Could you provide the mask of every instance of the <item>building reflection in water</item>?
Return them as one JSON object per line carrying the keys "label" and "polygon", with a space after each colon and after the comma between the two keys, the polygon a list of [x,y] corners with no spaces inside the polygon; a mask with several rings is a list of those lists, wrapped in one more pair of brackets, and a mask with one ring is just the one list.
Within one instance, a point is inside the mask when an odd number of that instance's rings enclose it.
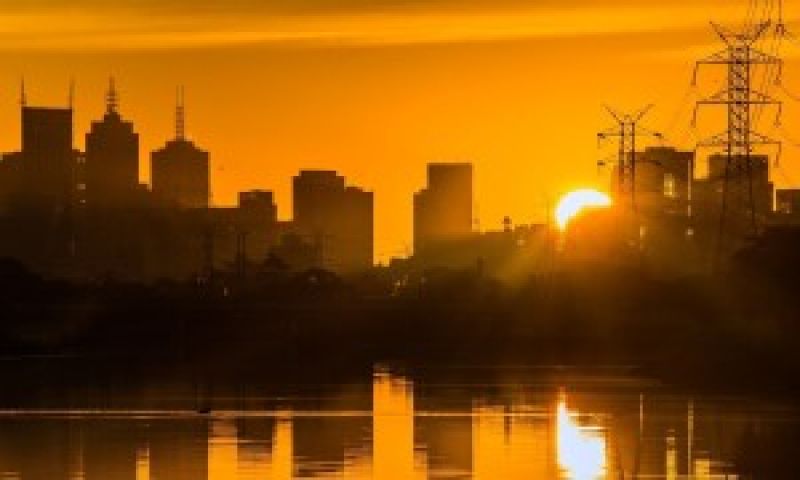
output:
{"label": "building reflection in water", "polygon": [[269,457],[268,470],[269,474],[266,478],[277,480],[291,480],[294,476],[294,448],[293,427],[291,415],[287,413],[280,413],[275,421],[274,430],[272,441],[272,451]]}
{"label": "building reflection in water", "polygon": [[135,480],[150,480],[150,455],[149,446],[140,446],[136,452],[136,461]]}
{"label": "building reflection in water", "polygon": [[69,474],[69,480],[85,480],[86,476],[85,467],[85,444],[82,429],[79,427],[74,429],[70,428],[68,435],[69,440],[72,448],[70,457]]}
{"label": "building reflection in water", "polygon": [[408,480],[417,478],[422,479],[426,478],[424,453],[416,455],[414,436],[414,420],[415,416],[413,387],[410,381],[402,377],[393,376],[387,372],[379,371],[374,375],[373,390],[373,446],[373,478],[384,480]]}
{"label": "building reflection in water", "polygon": [[[322,398],[310,410],[282,411],[221,412],[210,416],[194,415],[148,419],[134,416],[13,419],[0,417],[0,480],[22,479],[27,480],[292,480],[296,479],[385,480],[444,478],[483,480],[561,479],[586,480],[633,478],[639,461],[621,461],[621,451],[639,448],[642,465],[639,478],[699,480],[716,478],[733,467],[719,459],[729,459],[738,444],[728,437],[744,430],[751,418],[727,415],[720,407],[703,404],[701,410],[679,398],[666,396],[648,401],[647,429],[643,415],[636,416],[635,395],[629,391],[612,397],[574,392],[568,396],[516,387],[487,394],[425,390],[425,396],[416,396],[411,380],[382,371],[375,374],[371,386],[372,409],[367,406],[370,396],[361,386],[343,400],[335,396]],[[351,411],[353,400],[366,408]]]}
{"label": "building reflection in water", "polygon": [[478,406],[473,409],[472,451],[473,463],[473,479],[478,480],[488,480],[498,478],[524,479],[531,478],[555,478],[556,465],[552,460],[554,430],[552,419],[548,414],[515,411],[513,405],[511,409],[500,406]]}
{"label": "building reflection in water", "polygon": [[676,439],[674,432],[670,431],[666,439],[666,458],[665,462],[666,480],[677,480],[678,476],[678,461]]}
{"label": "building reflection in water", "polygon": [[236,480],[238,477],[238,440],[236,423],[234,418],[216,418],[211,420],[209,429],[207,465],[208,476],[208,480]]}

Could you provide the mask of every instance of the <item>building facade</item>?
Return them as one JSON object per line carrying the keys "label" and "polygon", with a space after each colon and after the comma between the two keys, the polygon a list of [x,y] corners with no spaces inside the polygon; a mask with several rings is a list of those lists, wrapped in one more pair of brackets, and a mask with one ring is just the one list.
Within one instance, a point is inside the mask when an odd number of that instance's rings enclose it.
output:
{"label": "building facade", "polygon": [[72,205],[77,186],[76,171],[76,156],[72,146],[73,132],[73,113],[71,108],[51,108],[22,106],[22,141],[20,177],[20,191],[33,199],[62,207]]}
{"label": "building facade", "polygon": [[438,244],[461,239],[470,235],[473,230],[473,165],[468,163],[436,163],[428,165],[426,187],[414,195],[414,254],[424,253],[425,248],[433,248]]}
{"label": "building facade", "polygon": [[112,80],[107,97],[107,110],[102,120],[92,122],[90,131],[86,136],[86,150],[85,177],[87,205],[93,208],[131,207],[141,202],[142,193],[139,182],[139,136],[135,131],[131,122],[123,120],[117,110],[117,94]]}
{"label": "building facade", "polygon": [[374,204],[373,193],[354,187],[346,187],[345,178],[334,171],[318,170],[304,170],[293,178],[293,216],[294,230],[308,242],[316,246],[321,253],[322,267],[338,273],[350,273],[369,269],[374,263]]}

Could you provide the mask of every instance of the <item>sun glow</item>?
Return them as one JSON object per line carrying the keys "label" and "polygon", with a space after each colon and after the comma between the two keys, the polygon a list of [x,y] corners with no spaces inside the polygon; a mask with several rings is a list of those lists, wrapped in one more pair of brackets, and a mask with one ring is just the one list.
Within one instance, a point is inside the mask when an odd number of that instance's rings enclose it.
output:
{"label": "sun glow", "polygon": [[575,415],[568,411],[565,400],[562,396],[557,407],[557,448],[558,462],[563,478],[571,480],[597,480],[605,478],[607,472],[606,457],[606,444],[601,430],[579,425]]}
{"label": "sun glow", "polygon": [[560,230],[564,230],[570,221],[586,209],[603,208],[611,206],[612,202],[610,197],[606,194],[597,190],[591,189],[580,189],[568,193],[562,197],[557,206],[555,212],[555,219]]}

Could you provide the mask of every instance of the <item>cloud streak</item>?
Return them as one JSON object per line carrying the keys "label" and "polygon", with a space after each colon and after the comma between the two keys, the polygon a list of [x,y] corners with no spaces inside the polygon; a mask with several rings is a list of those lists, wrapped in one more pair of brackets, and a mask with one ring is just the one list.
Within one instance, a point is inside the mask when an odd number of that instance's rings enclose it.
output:
{"label": "cloud streak", "polygon": [[[338,5],[342,11],[324,13],[312,7],[323,2],[306,0],[293,8],[306,7],[303,14],[270,11],[270,1],[258,8],[255,2],[239,0],[225,11],[210,11],[195,4],[192,10],[181,11],[177,3],[157,6],[148,0],[115,8],[87,8],[93,0],[83,0],[69,8],[60,7],[54,2],[35,0],[42,8],[10,9],[0,20],[0,50],[153,50],[244,46],[345,46],[355,47],[509,41],[530,39],[682,31],[706,28],[709,12],[706,4],[680,2],[670,5],[646,5],[624,2],[611,7],[579,0],[571,8],[557,7],[550,2],[541,2],[533,7],[524,7],[514,0],[507,0],[492,9],[478,1],[468,2],[468,6],[484,5],[480,11],[454,8],[449,0],[432,1],[424,9],[418,0],[370,2],[396,11],[359,11],[356,6],[367,1],[355,0],[327,3]],[[714,9],[715,18],[725,21],[734,21],[743,17],[743,7],[728,4]],[[164,9],[159,16],[148,15],[148,7]]]}

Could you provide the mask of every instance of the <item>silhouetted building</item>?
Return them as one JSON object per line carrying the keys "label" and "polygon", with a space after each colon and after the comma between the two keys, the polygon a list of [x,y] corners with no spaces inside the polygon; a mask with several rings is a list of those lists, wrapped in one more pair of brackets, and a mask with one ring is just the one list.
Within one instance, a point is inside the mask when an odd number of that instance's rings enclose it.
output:
{"label": "silhouetted building", "polygon": [[24,103],[21,109],[22,132],[21,151],[3,155],[0,171],[0,186],[3,192],[1,230],[5,232],[0,241],[0,251],[2,255],[20,260],[32,269],[42,272],[63,272],[68,270],[74,259],[76,222],[76,207],[80,205],[82,194],[80,190],[83,155],[72,148],[72,108],[29,107]]}
{"label": "silhouetted building", "polygon": [[71,108],[51,108],[22,106],[22,136],[20,192],[28,198],[37,202],[42,202],[64,208],[72,204],[76,186],[76,156],[72,148],[73,130],[73,113]]}
{"label": "silhouetted building", "polygon": [[447,164],[436,163],[428,165],[427,180],[427,187],[414,195],[414,245],[415,255],[438,243],[447,242],[468,236],[472,232],[473,216],[473,166],[467,163],[457,163]]}
{"label": "silhouetted building", "polygon": [[151,177],[152,191],[157,201],[163,205],[184,208],[205,208],[209,206],[210,192],[210,166],[209,153],[195,146],[193,142],[185,138],[184,127],[184,112],[183,99],[179,98],[176,114],[176,137],[167,143],[163,148],[152,153],[151,160]]}
{"label": "silhouetted building", "polygon": [[725,201],[727,219],[746,218],[750,216],[749,200],[751,188],[757,218],[762,218],[770,214],[773,210],[774,185],[769,178],[769,157],[765,155],[755,155],[751,156],[750,174],[752,178],[752,183],[744,169],[727,169],[728,157],[724,154],[716,154],[709,157],[708,176],[695,182],[693,192],[693,207],[700,217],[718,218],[722,211],[723,197],[727,177],[728,187],[728,193]]}
{"label": "silhouetted building", "polygon": [[278,260],[287,270],[294,271],[305,271],[313,268],[317,268],[321,265],[323,261],[321,249],[319,244],[311,243],[299,235],[291,233],[286,233],[280,237],[280,242],[272,247],[269,252],[269,257]]}
{"label": "silhouetted building", "polygon": [[272,191],[258,190],[239,192],[239,208],[243,211],[265,221],[273,223],[277,222],[277,206],[274,200],[274,195]]}
{"label": "silhouetted building", "polygon": [[460,271],[467,270],[474,270],[500,280],[512,282],[520,279],[536,271],[542,271],[550,267],[553,252],[551,247],[552,237],[544,225],[527,225],[513,226],[510,221],[504,223],[502,230],[478,232],[429,245],[421,252],[415,254],[410,263],[411,267],[420,272],[428,272],[443,269]]}
{"label": "silhouetted building", "polygon": [[636,160],[636,183],[637,207],[643,214],[653,216],[688,216],[694,165],[694,151],[680,151],[670,147],[651,147],[637,153]]}
{"label": "silhouetted building", "polygon": [[23,162],[21,152],[4,153],[0,158],[0,212],[6,211],[11,207],[12,197],[20,193],[21,189],[21,179]]}
{"label": "silhouetted building", "polygon": [[373,265],[374,251],[373,226],[373,193],[354,187],[346,187],[344,178],[334,171],[304,170],[293,178],[293,219],[295,230],[310,242],[317,245],[322,253],[322,267],[338,273],[346,273],[368,269]]}
{"label": "silhouetted building", "polygon": [[776,191],[776,213],[783,215],[800,216],[800,189],[780,189]]}
{"label": "silhouetted building", "polygon": [[276,243],[279,235],[277,213],[277,207],[274,200],[273,192],[262,190],[252,190],[239,193],[239,201],[237,215],[237,227],[239,235],[239,246],[247,261],[262,261],[266,258],[270,248]]}
{"label": "silhouetted building", "polygon": [[139,135],[134,131],[132,123],[123,120],[117,110],[117,94],[112,78],[107,95],[107,109],[102,121],[92,123],[90,132],[86,136],[86,160],[85,171],[87,204],[93,208],[126,207],[136,205],[141,198],[139,179]]}

